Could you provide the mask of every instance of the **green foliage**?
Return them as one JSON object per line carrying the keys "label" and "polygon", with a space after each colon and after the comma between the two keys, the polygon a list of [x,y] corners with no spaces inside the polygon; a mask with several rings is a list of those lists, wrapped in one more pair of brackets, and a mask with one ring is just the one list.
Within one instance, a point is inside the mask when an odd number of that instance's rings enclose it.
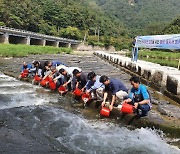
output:
{"label": "green foliage", "polygon": [[[96,1],[98,6],[104,11],[108,14],[110,14],[114,17],[119,21],[123,22],[124,25],[130,30],[132,35],[139,35],[148,34],[148,32],[144,31],[143,29],[148,26],[152,27],[152,29],[150,30],[154,31],[149,33],[157,34],[156,29],[160,28],[158,27],[157,25],[155,29],[150,25],[156,23],[161,24],[161,27],[168,22],[169,22],[174,18],[179,15],[180,15],[180,1],[178,0],[172,0],[174,1],[166,0],[93,0],[91,1]],[[147,27],[146,30],[148,29]]]}
{"label": "green foliage", "polygon": [[179,34],[180,32],[180,16],[178,16],[178,17],[174,19],[171,23],[165,26],[162,32],[168,34]]}
{"label": "green foliage", "polygon": [[88,36],[88,44],[93,45],[93,46],[97,45],[102,47],[103,46],[107,48],[111,46],[114,46],[117,51],[118,49],[118,51],[122,49],[130,49],[131,45],[131,39],[127,37],[127,38],[125,37],[117,38],[106,36],[105,37],[101,36],[99,39],[99,42],[98,40],[98,36]]}
{"label": "green foliage", "polygon": [[61,29],[60,32],[60,36],[65,38],[74,39],[78,39],[76,40],[81,39],[82,39],[82,35],[79,29],[75,27],[70,27],[69,25],[69,27]]}
{"label": "green foliage", "polygon": [[162,29],[164,28],[164,24],[156,22],[157,23],[151,23],[146,27],[144,29],[144,35],[161,35],[162,34],[163,36],[164,32],[163,34]]}
{"label": "green foliage", "polygon": [[[9,0],[11,1],[4,0],[0,0],[0,8],[1,6],[0,14],[0,25],[27,30],[30,31],[37,32],[49,35],[59,36],[72,39],[76,39],[83,40],[84,35],[91,36],[95,35],[95,30],[97,35],[98,30],[100,38],[103,37],[107,37],[111,38],[112,37],[116,38],[120,37],[124,37],[128,35],[128,32],[123,24],[114,17],[105,13],[96,5],[95,1],[89,0],[81,1],[83,0],[23,0],[25,1],[17,0]],[[103,45],[109,46],[108,40],[104,41],[100,40],[92,40],[88,40],[89,44],[98,45],[102,46]]]}
{"label": "green foliage", "polygon": [[0,44],[0,56],[3,57],[22,57],[27,56],[33,54],[33,55],[40,54],[53,54],[66,53],[68,54],[72,52],[72,49],[68,48],[57,48],[48,46],[42,47],[44,46],[33,46],[21,45],[5,44]]}
{"label": "green foliage", "polygon": [[126,31],[123,25],[116,21],[113,18],[106,14],[98,8],[91,8],[87,1],[77,0],[23,0],[25,1],[17,0],[9,0],[11,1],[4,0],[0,0],[0,8],[1,6],[0,15],[0,21],[4,23],[8,27],[18,28],[35,32],[40,32],[46,34],[55,35],[59,35],[59,30],[69,27],[75,27],[82,31],[84,31],[93,28],[100,27],[100,35],[117,35],[115,36],[126,35]]}
{"label": "green foliage", "polygon": [[98,40],[98,36],[96,36],[90,35],[92,36],[88,36],[87,41],[89,45],[96,46],[104,46],[104,43],[101,42],[103,42],[102,39],[100,43]]}
{"label": "green foliage", "polygon": [[5,26],[5,23],[4,22],[0,22],[0,26]]}
{"label": "green foliage", "polygon": [[[118,50],[130,47],[131,41],[129,38],[136,35],[148,35],[172,33],[180,33],[179,22],[180,21],[179,17],[169,24],[171,20],[180,14],[180,5],[179,0],[173,0],[173,2],[168,0],[97,0],[22,0],[0,0],[0,26],[12,27],[45,34],[64,37],[72,39],[78,39],[82,40],[86,33],[88,43],[94,45],[100,44],[100,46],[104,45],[106,47],[113,45]],[[99,41],[97,37],[97,32],[99,32]]]}

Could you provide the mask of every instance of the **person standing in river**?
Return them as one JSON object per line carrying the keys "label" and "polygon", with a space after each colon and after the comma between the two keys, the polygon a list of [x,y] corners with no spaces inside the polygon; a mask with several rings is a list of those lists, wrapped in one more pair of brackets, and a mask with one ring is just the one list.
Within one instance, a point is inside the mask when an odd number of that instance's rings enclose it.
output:
{"label": "person standing in river", "polygon": [[128,97],[128,90],[123,83],[119,80],[111,78],[108,78],[108,77],[104,75],[100,77],[99,81],[105,85],[103,100],[102,104],[100,105],[104,106],[106,104],[106,100],[107,98],[112,101],[111,102],[109,106],[110,112],[113,108],[113,104],[114,105],[117,98],[119,98],[121,102],[127,95]]}
{"label": "person standing in river", "polygon": [[128,96],[129,98],[123,101],[123,103],[126,103],[134,105],[134,106],[137,111],[137,115],[140,117],[147,116],[148,112],[149,111],[150,111],[152,104],[151,106],[151,101],[149,93],[147,89],[144,85],[140,84],[140,80],[139,77],[134,76],[130,78],[130,83],[131,81],[132,88]]}

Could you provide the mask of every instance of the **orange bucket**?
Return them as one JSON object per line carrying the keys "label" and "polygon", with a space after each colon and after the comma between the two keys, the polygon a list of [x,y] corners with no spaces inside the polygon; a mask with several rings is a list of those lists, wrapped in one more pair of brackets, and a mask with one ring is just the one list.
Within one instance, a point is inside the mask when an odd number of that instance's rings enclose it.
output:
{"label": "orange bucket", "polygon": [[42,79],[40,83],[41,85],[42,86],[47,86],[45,85],[49,82],[47,80],[43,79],[43,81]]}
{"label": "orange bucket", "polygon": [[91,98],[89,93],[84,93],[84,95],[83,93],[81,97],[82,99],[85,103],[89,101],[90,101]]}
{"label": "orange bucket", "polygon": [[37,75],[35,75],[34,78],[34,80],[39,82],[41,79],[42,78]]}
{"label": "orange bucket", "polygon": [[53,82],[53,79],[52,78],[47,76],[45,79],[50,82]]}
{"label": "orange bucket", "polygon": [[25,69],[21,74],[21,78],[26,78],[28,74],[28,70]]}
{"label": "orange bucket", "polygon": [[27,75],[23,73],[21,73],[21,78],[26,78]]}
{"label": "orange bucket", "polygon": [[102,108],[100,112],[100,115],[105,117],[109,117],[110,116],[110,112],[109,108],[103,107]]}
{"label": "orange bucket", "polygon": [[130,114],[133,113],[134,107],[135,106],[125,103],[123,104],[122,105],[121,112],[124,113]]}
{"label": "orange bucket", "polygon": [[76,88],[73,93],[73,94],[77,96],[81,96],[82,95],[82,91],[78,88]]}
{"label": "orange bucket", "polygon": [[59,93],[63,94],[64,93],[67,91],[66,87],[62,86],[61,85],[58,89]]}
{"label": "orange bucket", "polygon": [[51,90],[55,90],[56,88],[56,83],[51,81],[50,83],[49,81],[49,86]]}

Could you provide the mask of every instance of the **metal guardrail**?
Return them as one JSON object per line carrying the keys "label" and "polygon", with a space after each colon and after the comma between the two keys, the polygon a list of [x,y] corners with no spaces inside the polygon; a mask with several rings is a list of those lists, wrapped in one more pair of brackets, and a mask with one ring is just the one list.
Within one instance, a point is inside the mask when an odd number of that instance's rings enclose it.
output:
{"label": "metal guardrail", "polygon": [[70,39],[58,37],[52,36],[47,35],[33,32],[29,31],[22,30],[18,29],[12,28],[1,26],[0,27],[0,32],[5,32],[16,35],[16,34],[23,36],[37,37],[38,38],[47,39],[48,41],[48,39],[61,42],[68,43],[78,44],[82,42],[81,41]]}

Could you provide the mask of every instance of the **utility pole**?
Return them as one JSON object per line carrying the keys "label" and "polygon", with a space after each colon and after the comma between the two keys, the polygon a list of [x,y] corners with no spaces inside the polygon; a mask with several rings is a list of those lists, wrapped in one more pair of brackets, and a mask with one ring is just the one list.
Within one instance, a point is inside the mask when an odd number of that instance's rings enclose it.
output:
{"label": "utility pole", "polygon": [[86,39],[86,33],[85,33],[83,41],[83,45],[85,43]]}
{"label": "utility pole", "polygon": [[88,30],[86,31],[85,32],[84,38],[83,41],[83,45],[86,41],[86,39],[88,34]]}
{"label": "utility pole", "polygon": [[95,27],[95,37],[97,33],[97,27]]}
{"label": "utility pole", "polygon": [[99,26],[98,29],[98,43],[99,41],[99,34],[100,30],[99,32]]}

